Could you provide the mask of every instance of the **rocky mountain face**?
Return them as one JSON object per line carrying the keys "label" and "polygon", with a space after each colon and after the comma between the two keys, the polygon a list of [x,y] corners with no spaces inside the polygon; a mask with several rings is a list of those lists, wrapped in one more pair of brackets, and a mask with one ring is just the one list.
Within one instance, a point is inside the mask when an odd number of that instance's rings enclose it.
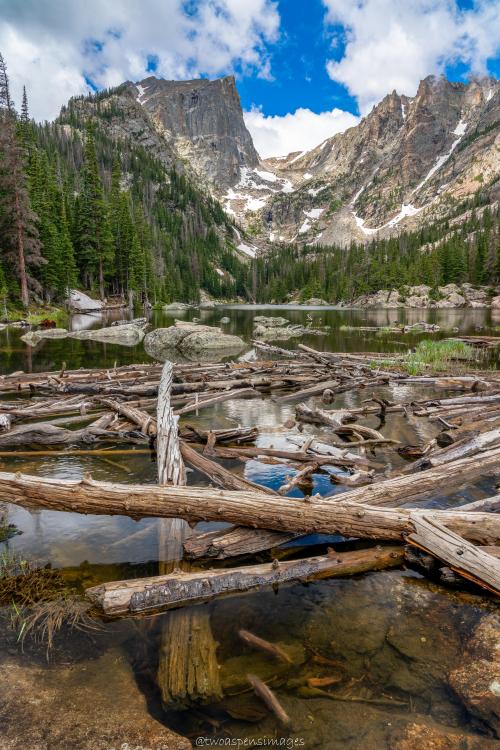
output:
{"label": "rocky mountain face", "polygon": [[[412,228],[446,214],[455,205],[481,188],[491,190],[493,201],[497,199],[500,143],[500,84],[495,79],[482,79],[468,84],[452,83],[441,77],[429,77],[421,82],[416,96],[412,98],[393,92],[385,97],[358,125],[327,140],[311,151],[267,160],[263,164],[269,181],[265,189],[255,183],[250,196],[239,193],[250,204],[250,197],[260,200],[260,214],[258,220],[244,212],[232,196],[238,193],[239,185],[226,193],[226,210],[234,210],[240,219],[255,227],[258,239],[346,244],[354,239],[362,241],[378,236],[387,236],[408,227]],[[260,182],[263,172],[261,168],[255,173]],[[286,184],[286,189],[276,190],[277,184]],[[250,177],[244,174],[247,185]]]}
{"label": "rocky mountain face", "polygon": [[244,122],[239,96],[232,76],[214,80],[168,81],[151,76],[136,84],[129,82],[98,97],[72,99],[62,113],[63,120],[67,120],[68,110],[76,110],[81,114],[96,115],[105,123],[111,136],[118,139],[130,139],[149,150],[167,166],[173,165],[180,171],[185,171],[213,190],[228,187],[240,179],[242,168],[253,168],[259,166],[259,158]]}
{"label": "rocky mountain face", "polygon": [[150,77],[136,84],[129,82],[94,99],[73,99],[67,107],[93,111],[101,117],[113,138],[128,138],[148,149],[167,166],[171,165],[197,179],[221,201],[226,211],[252,236],[252,241],[240,242],[241,250],[251,255],[277,241],[345,244],[387,236],[443,216],[480,188],[490,192],[491,202],[497,201],[500,145],[500,83],[488,77],[463,84],[432,76],[422,81],[414,98],[392,91],[355,127],[328,139],[311,151],[260,161],[245,123],[233,76],[216,80],[166,81]]}

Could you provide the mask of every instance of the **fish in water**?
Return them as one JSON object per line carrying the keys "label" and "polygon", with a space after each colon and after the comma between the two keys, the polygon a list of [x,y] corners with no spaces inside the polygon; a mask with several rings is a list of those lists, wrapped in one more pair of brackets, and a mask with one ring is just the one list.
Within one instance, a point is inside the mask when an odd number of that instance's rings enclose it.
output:
{"label": "fish in water", "polygon": [[290,724],[290,718],[270,688],[259,678],[255,675],[251,674],[247,674],[247,678],[254,690],[256,694],[275,715],[282,724],[286,726]]}
{"label": "fish in water", "polygon": [[239,637],[247,644],[270,654],[276,658],[288,664],[292,664],[292,661],[288,654],[280,647],[265,640],[244,629],[240,629],[238,633]]}

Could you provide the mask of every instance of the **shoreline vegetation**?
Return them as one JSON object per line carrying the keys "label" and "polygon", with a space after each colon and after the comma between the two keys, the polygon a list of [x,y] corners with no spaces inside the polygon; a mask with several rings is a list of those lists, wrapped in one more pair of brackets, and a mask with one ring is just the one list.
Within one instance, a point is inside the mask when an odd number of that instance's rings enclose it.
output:
{"label": "shoreline vegetation", "polygon": [[[323,307],[339,309],[418,309],[426,310],[435,309],[487,309],[498,310],[500,315],[500,287],[464,285],[460,286],[452,284],[433,291],[430,287],[423,285],[407,288],[401,291],[394,289],[384,289],[349,300],[328,301],[320,298],[301,299],[297,293],[291,294],[286,302],[271,301],[267,302],[257,302],[247,301],[240,298],[212,299],[206,295],[201,303],[177,301],[168,304],[158,303],[150,309],[174,313],[189,309],[209,309],[221,306],[310,308]],[[70,311],[66,305],[44,304],[31,304],[27,310],[13,306],[5,307],[0,317],[0,325],[6,325],[23,321],[32,326],[40,325],[45,320],[55,321],[58,328],[68,321],[72,314],[78,314],[76,310]],[[96,309],[92,312],[105,314],[117,306],[108,307],[104,306],[101,310]],[[130,307],[124,302],[123,311],[141,309],[137,305]]]}

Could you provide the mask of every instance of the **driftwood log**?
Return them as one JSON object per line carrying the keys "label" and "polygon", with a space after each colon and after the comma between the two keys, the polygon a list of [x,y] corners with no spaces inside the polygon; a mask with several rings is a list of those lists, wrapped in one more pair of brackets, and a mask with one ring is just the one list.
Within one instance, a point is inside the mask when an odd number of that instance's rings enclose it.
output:
{"label": "driftwood log", "polygon": [[203,602],[221,595],[236,594],[266,586],[336,576],[341,576],[399,566],[403,559],[403,547],[381,547],[290,561],[268,563],[225,570],[204,570],[187,573],[179,571],[167,576],[142,579],[136,579],[107,583],[86,590],[86,595],[108,615],[126,615],[151,612]]}
{"label": "driftwood log", "polygon": [[430,553],[447,564],[454,571],[498,595],[500,594],[500,560],[464,539],[437,521],[432,514],[418,512],[412,513],[411,517],[415,530],[407,536],[409,542]]}
{"label": "driftwood log", "polygon": [[[431,486],[428,475],[433,475],[436,486],[443,487],[442,469],[435,469],[415,475],[396,478],[343,493],[339,500],[315,497],[300,499],[273,497],[261,492],[227,492],[210,488],[131,485],[101,482],[86,478],[79,481],[68,481],[4,472],[0,472],[0,498],[24,506],[91,514],[126,515],[136,518],[149,517],[180,517],[190,521],[225,521],[240,525],[286,532],[338,534],[373,539],[400,540],[413,530],[409,509],[403,508],[391,508],[360,505],[360,500],[367,502],[376,495],[379,502],[384,503],[387,494],[398,495],[401,502],[421,494],[420,486],[427,478],[427,487]],[[500,516],[489,513],[476,513],[447,510],[433,512],[437,520],[471,541],[485,545],[497,545],[500,538]],[[495,449],[482,455],[483,461],[488,457],[490,470],[498,470],[500,449]],[[467,470],[477,459],[462,459],[461,470],[467,476]],[[445,474],[451,471],[447,465]]]}

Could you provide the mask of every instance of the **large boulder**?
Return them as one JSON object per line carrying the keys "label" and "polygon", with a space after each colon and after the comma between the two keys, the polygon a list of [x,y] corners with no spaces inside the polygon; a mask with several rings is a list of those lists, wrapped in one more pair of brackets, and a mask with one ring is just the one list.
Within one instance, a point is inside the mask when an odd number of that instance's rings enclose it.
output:
{"label": "large boulder", "polygon": [[175,312],[184,311],[192,308],[192,305],[186,303],[178,302],[174,302],[169,304],[165,304],[163,307],[163,311],[168,313],[171,312]]}
{"label": "large boulder", "polygon": [[215,328],[210,331],[205,330],[195,331],[191,333],[183,339],[180,345],[181,351],[187,354],[212,350],[221,350],[234,351],[238,353],[244,348],[245,342],[238,336],[222,333],[219,329]]}
{"label": "large boulder", "polygon": [[451,672],[449,676],[450,685],[466,706],[470,713],[478,717],[494,731],[496,737],[500,738],[500,618],[496,613],[484,616],[474,631],[472,638],[468,641],[467,648],[461,666]]}
{"label": "large boulder", "polygon": [[494,310],[500,310],[500,295],[492,298],[491,303],[491,308]]}
{"label": "large boulder", "polygon": [[67,329],[63,328],[54,328],[52,329],[41,329],[28,332],[21,337],[21,340],[30,346],[33,347],[37,346],[40,341],[47,339],[59,339],[68,337],[69,333]]}
{"label": "large boulder", "polygon": [[165,328],[159,328],[147,334],[144,341],[144,349],[153,359],[164,360],[179,352],[189,357],[195,354],[217,352],[226,352],[230,354],[239,353],[245,346],[245,342],[239,337],[222,333],[220,328],[195,324],[176,320],[176,325]]}
{"label": "large boulder", "polygon": [[85,312],[102,310],[105,304],[100,300],[93,299],[83,292],[76,290],[71,290],[69,297],[69,307],[72,312]]}
{"label": "large boulder", "polygon": [[71,339],[98,341],[98,342],[128,346],[136,346],[142,341],[145,332],[143,328],[133,324],[126,324],[128,325],[112,326],[99,329],[82,330],[74,332],[68,335]]}
{"label": "large boulder", "polygon": [[189,335],[189,331],[176,326],[172,326],[165,328],[159,328],[147,333],[144,339],[144,349],[149,356],[160,361],[167,359],[171,353],[176,350],[182,339]]}

